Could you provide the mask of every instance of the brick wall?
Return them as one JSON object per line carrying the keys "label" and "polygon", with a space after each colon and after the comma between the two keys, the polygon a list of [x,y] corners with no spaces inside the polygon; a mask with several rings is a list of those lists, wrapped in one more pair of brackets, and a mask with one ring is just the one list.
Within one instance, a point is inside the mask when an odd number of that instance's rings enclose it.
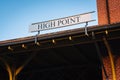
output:
{"label": "brick wall", "polygon": [[120,0],[108,0],[109,2],[110,13],[110,17],[111,23],[113,23],[120,22]]}
{"label": "brick wall", "polygon": [[[110,20],[110,24],[120,22],[120,0],[108,0],[108,5],[109,11],[110,15],[109,13]],[[97,0],[97,4],[98,14],[98,24],[101,25],[108,24],[109,23],[108,18],[107,11],[106,7],[107,8],[106,4],[106,0]]]}
{"label": "brick wall", "polygon": [[[109,56],[107,56],[103,58],[103,63],[104,65],[109,78],[109,80],[113,80],[112,77],[111,65],[110,61]],[[120,80],[120,56],[116,56],[115,58],[114,56],[115,69],[116,75],[116,79],[119,80]],[[106,80],[104,73],[103,74],[103,80]]]}
{"label": "brick wall", "polygon": [[117,80],[120,80],[120,56],[117,56],[116,60],[115,61],[116,70],[116,74]]}
{"label": "brick wall", "polygon": [[107,15],[106,5],[106,1],[104,0],[97,0],[97,4],[98,16],[98,24],[100,25],[104,24],[108,24]]}
{"label": "brick wall", "polygon": [[[109,78],[109,80],[112,80],[112,74],[111,67],[110,63],[111,65],[110,60],[108,56],[103,58],[103,63],[105,67],[107,74]],[[103,80],[106,80],[106,78],[103,72]]]}
{"label": "brick wall", "polygon": [[[97,0],[97,4],[98,16],[98,24],[101,25],[109,24],[110,23],[111,24],[120,22],[120,0],[107,0],[107,1],[105,0]],[[107,73],[109,77],[109,80],[113,80],[112,79],[111,64],[109,58],[109,56],[107,56],[103,58],[103,62],[106,69]],[[116,56],[115,58],[114,56],[115,68],[116,76],[117,80],[120,80],[120,56]],[[103,80],[105,80],[105,76],[103,73]],[[108,6],[105,4],[108,2]],[[108,11],[107,8],[107,6],[108,7]]]}
{"label": "brick wall", "polygon": [[[98,16],[98,24],[101,25],[109,24],[110,22],[110,24],[117,23],[119,22],[120,24],[120,0],[107,0],[107,1],[105,0],[97,0],[97,4]],[[112,76],[111,65],[110,61],[109,56],[107,56],[103,58],[103,63],[106,69],[106,71],[109,77],[109,80],[112,80]],[[120,56],[115,56],[117,57],[114,57],[115,68],[116,76],[117,80],[120,80]],[[105,80],[105,76],[103,73],[103,80]],[[105,4],[108,2],[108,6]],[[108,8],[108,11],[107,9]]]}

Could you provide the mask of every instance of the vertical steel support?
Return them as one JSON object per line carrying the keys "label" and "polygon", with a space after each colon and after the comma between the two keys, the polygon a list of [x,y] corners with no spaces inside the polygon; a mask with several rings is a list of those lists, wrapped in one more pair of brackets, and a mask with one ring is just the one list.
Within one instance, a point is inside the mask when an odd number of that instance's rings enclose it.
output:
{"label": "vertical steel support", "polygon": [[7,63],[5,63],[6,67],[7,72],[8,70],[9,80],[13,80],[13,76],[12,71],[10,67]]}
{"label": "vertical steel support", "polygon": [[97,42],[95,40],[95,35],[93,31],[92,33],[92,38],[94,42],[94,44],[96,48],[97,53],[100,61],[101,68],[103,69],[106,79],[107,80],[108,80],[108,76],[105,68],[103,63],[102,56],[100,52],[100,49]]}
{"label": "vertical steel support", "polygon": [[115,70],[114,59],[112,53],[112,51],[108,42],[104,36],[103,40],[105,45],[107,49],[110,60],[111,65],[112,75],[113,80],[116,80],[116,75]]}
{"label": "vertical steel support", "polygon": [[15,73],[16,77],[26,65],[32,60],[35,55],[36,57],[36,53],[32,53],[34,54],[31,54],[29,58],[22,64],[24,65],[22,65],[18,68],[16,69]]}
{"label": "vertical steel support", "polygon": [[13,80],[13,77],[12,70],[8,63],[2,58],[0,58],[0,60],[4,63],[5,67],[8,72],[9,80]]}
{"label": "vertical steel support", "polygon": [[24,65],[22,65],[18,68],[17,69],[13,66],[11,66],[2,58],[0,58],[0,59],[4,64],[6,68],[7,72],[8,70],[9,80],[16,80],[16,77],[21,71],[33,58],[36,54],[37,53],[33,53],[23,64]]}

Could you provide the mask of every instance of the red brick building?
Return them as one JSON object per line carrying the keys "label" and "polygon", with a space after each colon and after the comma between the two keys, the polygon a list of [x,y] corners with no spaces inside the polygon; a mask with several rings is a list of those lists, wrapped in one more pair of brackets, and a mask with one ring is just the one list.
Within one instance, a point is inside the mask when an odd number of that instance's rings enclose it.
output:
{"label": "red brick building", "polygon": [[[120,5],[120,0],[97,0],[97,5],[98,13],[98,17],[99,25],[111,24],[115,24],[120,22],[120,7],[119,3]],[[112,55],[113,59],[113,62],[115,63],[111,63],[109,56],[106,56],[103,60],[105,67],[107,71],[108,75],[110,78],[110,80],[120,80],[120,56],[116,56],[113,54],[112,53],[113,57]],[[112,64],[115,66],[110,65]],[[104,79],[105,80],[105,76]],[[113,70],[115,71],[112,71]]]}
{"label": "red brick building", "polygon": [[120,22],[120,18],[119,20],[120,15],[119,10],[120,12],[120,4],[119,6],[120,2],[119,0],[97,0],[97,5],[98,13],[98,17],[99,25],[109,24],[118,23]]}
{"label": "red brick building", "polygon": [[91,26],[88,27],[88,32],[89,36],[87,36],[86,37],[84,28],[69,30],[53,33],[36,36],[32,36],[28,37],[15,39],[11,40],[3,41],[0,42],[0,79],[3,80],[120,80],[120,27],[120,18],[119,20],[120,15],[119,10],[120,12],[120,1],[118,0],[97,0],[98,15],[98,19],[99,25]]}

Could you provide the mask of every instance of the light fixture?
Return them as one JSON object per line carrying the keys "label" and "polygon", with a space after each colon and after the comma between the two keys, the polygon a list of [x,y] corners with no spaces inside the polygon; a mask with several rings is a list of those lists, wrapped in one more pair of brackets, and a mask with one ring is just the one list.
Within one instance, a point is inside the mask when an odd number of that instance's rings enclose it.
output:
{"label": "light fixture", "polygon": [[52,43],[56,44],[56,41],[53,39],[52,38]]}
{"label": "light fixture", "polygon": [[108,30],[105,30],[105,34],[108,35]]}
{"label": "light fixture", "polygon": [[40,43],[38,42],[36,42],[36,45],[40,46]]}
{"label": "light fixture", "polygon": [[10,46],[8,46],[8,50],[14,51],[12,50],[14,49]]}
{"label": "light fixture", "polygon": [[72,40],[72,38],[73,37],[69,36],[69,40]]}
{"label": "light fixture", "polygon": [[22,48],[27,49],[27,45],[26,47],[25,44],[22,44]]}

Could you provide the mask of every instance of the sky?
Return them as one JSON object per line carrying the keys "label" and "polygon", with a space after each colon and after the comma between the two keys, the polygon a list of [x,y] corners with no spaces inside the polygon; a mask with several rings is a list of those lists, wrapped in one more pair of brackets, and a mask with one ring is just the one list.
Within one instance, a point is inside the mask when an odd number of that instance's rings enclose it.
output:
{"label": "sky", "polygon": [[[96,0],[0,0],[0,41],[19,38],[30,36],[33,36],[37,34],[35,31],[35,33],[31,33],[27,30],[29,30],[29,25],[33,23],[45,21],[61,18],[74,15],[80,14],[88,12],[95,11],[95,13],[93,13],[93,19],[96,19],[96,21],[92,22],[89,23],[89,26],[93,25],[97,25],[98,24],[97,17],[97,13]],[[85,24],[80,24],[82,25],[69,26],[62,28],[60,28],[42,31],[41,34],[45,34],[59,31],[72,29],[77,28],[84,27]]]}

